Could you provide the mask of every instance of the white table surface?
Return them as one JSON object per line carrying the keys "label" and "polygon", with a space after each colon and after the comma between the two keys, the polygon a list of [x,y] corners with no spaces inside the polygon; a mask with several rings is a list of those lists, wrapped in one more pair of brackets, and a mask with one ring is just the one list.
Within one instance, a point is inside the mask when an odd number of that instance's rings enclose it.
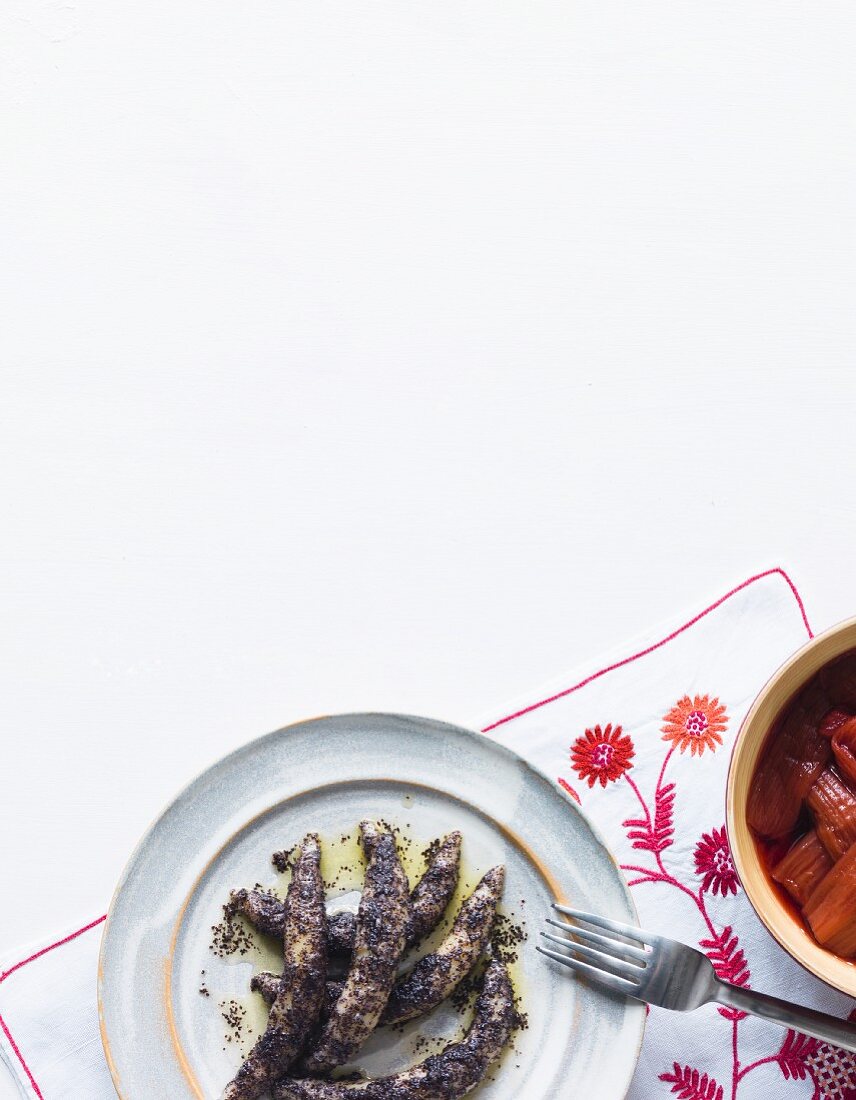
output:
{"label": "white table surface", "polygon": [[856,14],[851,3],[412,3],[293,2],[9,0],[0,15],[2,294],[0,436],[0,702],[2,706],[0,950],[102,912],[130,848],[161,805],[201,767],[247,739],[300,717],[352,709],[400,710],[463,721],[682,609],[696,609],[756,571],[782,563],[800,586],[816,629],[856,611],[854,548],[856,197]]}

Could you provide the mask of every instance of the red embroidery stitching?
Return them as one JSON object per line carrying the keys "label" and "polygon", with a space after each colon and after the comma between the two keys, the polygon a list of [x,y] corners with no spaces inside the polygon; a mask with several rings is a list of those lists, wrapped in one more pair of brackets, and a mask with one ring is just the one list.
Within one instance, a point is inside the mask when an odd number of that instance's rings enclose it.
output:
{"label": "red embroidery stitching", "polygon": [[[671,746],[664,758],[654,794],[654,817],[631,775],[625,770],[623,777],[639,800],[642,816],[623,822],[634,848],[649,851],[654,856],[655,868],[624,864],[621,869],[635,876],[627,880],[630,887],[661,882],[681,891],[693,902],[709,933],[708,945],[724,953],[720,965],[732,967],[748,983],[749,969],[738,941],[730,928],[718,932],[706,912],[705,893],[718,885],[723,895],[730,894],[728,871],[722,852],[718,830],[703,835],[696,849],[696,870],[705,876],[697,893],[666,871],[662,854],[672,843],[675,784],[664,782],[665,773],[676,744],[682,753],[689,746],[691,755],[700,755],[705,748],[715,751],[725,727],[721,724],[725,711],[710,713],[709,707],[719,707],[719,701],[705,696],[693,699],[691,709],[683,715],[684,728],[663,727]],[[482,732],[488,732],[577,691],[593,681],[666,645],[749,585],[772,575],[781,575],[794,596],[809,638],[814,637],[800,593],[784,569],[778,567],[753,575],[661,640],[596,672],[564,690],[510,714],[485,727]],[[741,1068],[738,1049],[738,1026],[743,1014],[723,1009],[731,1022],[733,1066],[731,1100],[735,1100],[741,1079],[758,1066],[779,1060],[779,1055],[771,1055]],[[673,1074],[662,1074],[660,1079],[683,1088],[704,1084],[715,1100],[722,1100],[722,1087],[707,1076],[675,1063]],[[817,1084],[813,1100],[856,1100],[856,1093],[822,1095]],[[714,877],[710,878],[703,866],[708,854],[715,862]],[[721,855],[699,850],[706,841],[713,841]],[[578,793],[560,776],[558,783],[581,803]],[[666,717],[670,722],[676,718],[673,708]],[[690,701],[687,695],[680,702]]]}
{"label": "red embroidery stitching", "polygon": [[804,1035],[789,1029],[778,1054],[772,1057],[771,1061],[777,1061],[783,1075],[786,1079],[804,1079],[810,1074],[806,1063],[808,1058],[814,1054],[820,1044],[819,1040]]}
{"label": "red embroidery stitching", "polygon": [[22,967],[34,961],[49,952],[74,940],[84,933],[104,922],[107,918],[105,914],[62,939],[38,951],[32,955],[19,962],[0,974],[0,984]]}
{"label": "red embroidery stitching", "polygon": [[[856,1057],[852,1054],[789,1029],[780,1049],[776,1054],[758,1060],[744,1067],[738,1075],[738,1080],[763,1064],[777,1063],[786,1080],[811,1080],[814,1087],[811,1100],[856,1100]],[[849,1021],[856,1019],[856,1008],[848,1016]]]}
{"label": "red embroidery stitching", "polygon": [[44,1100],[43,1095],[37,1083],[13,1037],[1,1015],[0,1017],[0,1027],[5,1035],[12,1049],[24,1070],[36,1095],[40,1100]]}
{"label": "red embroidery stitching", "polygon": [[738,937],[734,935],[731,926],[725,926],[719,934],[711,939],[703,939],[698,941],[711,961],[718,976],[729,983],[745,987],[749,983],[750,973],[743,951],[739,947]]}
{"label": "red embroidery stitching", "polygon": [[[720,978],[735,985],[745,987],[749,986],[750,972],[744,953],[740,947],[738,937],[732,933],[732,926],[725,926],[720,933],[709,939],[701,939],[699,943],[712,963],[715,971]],[[736,1021],[745,1018],[745,1013],[731,1008],[721,1007],[717,1010],[724,1018]]]}
{"label": "red embroidery stitching", "polygon": [[672,1085],[671,1092],[677,1094],[678,1100],[723,1100],[723,1087],[707,1074],[700,1074],[698,1070],[675,1062],[672,1073],[660,1074],[659,1079]]}
{"label": "red embroidery stitching", "polygon": [[622,726],[608,724],[602,729],[599,724],[592,729],[586,729],[584,734],[577,739],[571,748],[571,763],[580,781],[587,781],[590,789],[598,781],[603,788],[609,782],[614,782],[633,766],[632,761],[635,754],[631,737],[622,734]]}
{"label": "red embroidery stitching", "polygon": [[694,857],[696,873],[703,876],[702,890],[720,894],[724,897],[728,894],[736,894],[739,883],[734,867],[724,824],[721,829],[714,828],[711,833],[704,833],[695,848]]}
{"label": "red embroidery stitching", "polygon": [[722,742],[721,734],[725,731],[727,724],[726,708],[720,704],[718,698],[710,700],[708,695],[701,696],[697,695],[691,700],[689,696],[685,694],[664,717],[663,740],[670,741],[683,753],[689,748],[691,755],[700,755],[708,748],[712,753]]}
{"label": "red embroidery stitching", "polygon": [[546,705],[575,692],[581,688],[609,673],[655,651],[669,643],[748,586],[769,576],[778,575],[784,579],[793,594],[798,606],[809,638],[814,637],[807,616],[803,601],[794,583],[783,568],[776,567],[752,576],[731,590],[664,638],[642,650],[608,666],[592,674],[576,684],[553,695],[510,714],[483,728],[481,732],[486,733]]}
{"label": "red embroidery stitching", "polygon": [[[656,882],[679,890],[692,900],[709,933],[698,941],[720,978],[740,987],[748,987],[751,975],[747,959],[731,924],[717,930],[707,911],[706,896],[719,894],[724,898],[737,894],[739,886],[724,825],[703,833],[694,850],[695,872],[703,878],[697,891],[692,890],[665,867],[662,853],[673,843],[675,784],[664,780],[671,757],[690,746],[690,756],[701,757],[703,750],[716,751],[728,722],[726,708],[715,697],[686,695],[664,717],[669,745],[660,768],[653,797],[653,810],[629,772],[630,756],[616,762],[612,753],[596,755],[604,746],[612,746],[621,735],[628,753],[632,753],[632,740],[617,726],[593,727],[575,742],[571,758],[581,779],[587,780],[589,790],[599,781],[602,787],[623,778],[641,807],[641,816],[625,819],[623,825],[634,849],[651,852],[655,866],[621,864],[622,870],[636,876],[628,879],[630,887]],[[748,1073],[762,1065],[777,1062],[786,1080],[810,1078],[816,1088],[812,1100],[856,1100],[856,1057],[831,1046],[789,1035],[778,1053],[740,1067],[737,1027],[747,1014],[724,1006],[717,1010],[731,1024],[732,1072],[731,1100],[736,1100],[739,1083]],[[711,1076],[674,1062],[673,1072],[661,1074],[659,1079],[671,1085],[679,1100],[723,1100],[723,1088]]]}
{"label": "red embroidery stitching", "polygon": [[[622,824],[628,830],[628,838],[632,840],[632,848],[660,853],[673,844],[673,829],[674,783],[670,783],[663,787],[658,787],[655,794],[654,820],[652,824],[647,808],[645,818],[625,820]],[[637,787],[633,784],[637,797],[641,798]]]}
{"label": "red embroidery stitching", "polygon": [[[0,976],[0,985],[14,973],[48,953],[74,940],[86,932],[98,926],[107,919],[105,914],[58,941],[38,951],[4,971]],[[45,1100],[42,1093],[23,1055],[1,1015],[0,1026],[25,1073],[38,1100]]]}
{"label": "red embroidery stitching", "polygon": [[558,777],[557,782],[578,804],[581,804],[581,800],[579,795],[575,789],[562,777]]}

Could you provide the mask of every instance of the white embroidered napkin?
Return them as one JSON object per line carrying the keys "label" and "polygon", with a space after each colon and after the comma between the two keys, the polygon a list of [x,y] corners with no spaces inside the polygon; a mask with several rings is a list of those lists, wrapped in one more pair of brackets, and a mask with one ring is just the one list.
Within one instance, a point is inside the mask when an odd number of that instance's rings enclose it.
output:
{"label": "white embroidered napkin", "polygon": [[0,967],[0,1053],[25,1097],[43,1100],[115,1100],[116,1095],[104,1056],[99,1030],[95,988],[101,927],[103,916],[31,950],[19,950]]}
{"label": "white embroidered napkin", "polygon": [[[852,1004],[806,974],[777,947],[750,909],[734,876],[724,831],[724,787],[731,742],[753,697],[776,667],[811,635],[801,602],[788,577],[779,569],[755,576],[692,618],[562,680],[479,725],[532,760],[579,799],[627,870],[642,923],[707,949],[723,976],[844,1015]],[[704,1009],[688,1016],[651,1011],[641,1057],[629,1096],[634,1100],[672,1096],[682,1100],[754,1100],[768,1097],[820,1100],[856,1100],[856,1057],[726,1010]],[[0,1051],[25,1097],[43,1100],[109,1100],[115,1095],[100,1046],[94,988],[101,918],[31,951],[17,951],[0,969]]]}
{"label": "white embroidered napkin", "polygon": [[[845,1017],[854,1003],[808,974],[782,951],[757,918],[741,890],[732,865],[724,823],[725,787],[732,741],[757,692],[775,669],[812,635],[798,593],[781,569],[751,578],[688,622],[556,683],[483,724],[484,729],[508,743],[564,786],[601,830],[629,881],[642,925],[706,950],[721,977]],[[650,1009],[641,1056],[628,1098],[641,1100],[672,1095],[682,1100],[798,1100],[856,1100],[856,1056],[733,1011],[708,1006],[689,1015]]]}

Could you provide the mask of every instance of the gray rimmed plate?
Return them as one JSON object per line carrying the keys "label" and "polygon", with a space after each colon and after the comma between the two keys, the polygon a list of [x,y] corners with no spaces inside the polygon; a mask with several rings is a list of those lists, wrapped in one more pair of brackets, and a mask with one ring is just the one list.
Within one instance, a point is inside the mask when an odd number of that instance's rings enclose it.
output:
{"label": "gray rimmed plate", "polygon": [[[590,1094],[608,1100],[625,1096],[638,1056],[644,1024],[644,1006],[610,995],[573,978],[535,952],[541,920],[554,899],[637,923],[633,902],[608,849],[578,808],[556,785],[503,745],[465,729],[422,718],[384,714],[353,714],[306,721],[259,738],[211,766],[177,797],[140,841],[117,887],[103,933],[98,990],[102,1039],[117,1092],[124,1100],[217,1100],[263,1022],[263,1004],[248,988],[253,971],[275,963],[272,947],[257,936],[245,954],[211,951],[229,889],[258,882],[276,889],[282,882],[270,862],[271,852],[294,845],[307,831],[319,831],[325,846],[325,877],[337,879],[331,895],[358,886],[358,861],[344,839],[362,818],[382,819],[399,828],[410,852],[456,828],[464,834],[463,889],[496,862],[507,865],[504,912],[529,933],[511,970],[529,1024],[490,1077],[473,1095],[492,1100]],[[396,1034],[377,1032],[356,1063],[373,1077],[403,1068],[461,1029],[461,1017],[447,1004]]]}

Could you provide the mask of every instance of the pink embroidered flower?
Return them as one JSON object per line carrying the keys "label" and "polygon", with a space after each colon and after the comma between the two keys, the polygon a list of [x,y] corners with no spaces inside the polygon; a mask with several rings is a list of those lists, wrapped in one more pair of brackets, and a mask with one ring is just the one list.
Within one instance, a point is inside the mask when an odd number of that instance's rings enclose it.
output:
{"label": "pink embroidered flower", "polygon": [[696,874],[703,875],[702,890],[725,896],[729,894],[737,894],[738,880],[734,867],[726,833],[724,826],[720,829],[714,828],[711,833],[703,834],[696,847],[694,855]]}
{"label": "pink embroidered flower", "polygon": [[576,739],[571,748],[571,763],[580,780],[587,780],[590,789],[598,781],[604,788],[608,782],[614,782],[633,766],[632,761],[635,754],[631,738],[622,734],[622,726],[607,724],[603,729],[599,724],[592,729],[586,729],[585,734]]}
{"label": "pink embroidered flower", "polygon": [[663,740],[669,741],[683,753],[689,748],[692,755],[701,755],[707,747],[713,752],[722,742],[721,734],[726,728],[728,720],[725,706],[720,704],[718,698],[710,699],[708,695],[690,697],[685,694],[664,717]]}

